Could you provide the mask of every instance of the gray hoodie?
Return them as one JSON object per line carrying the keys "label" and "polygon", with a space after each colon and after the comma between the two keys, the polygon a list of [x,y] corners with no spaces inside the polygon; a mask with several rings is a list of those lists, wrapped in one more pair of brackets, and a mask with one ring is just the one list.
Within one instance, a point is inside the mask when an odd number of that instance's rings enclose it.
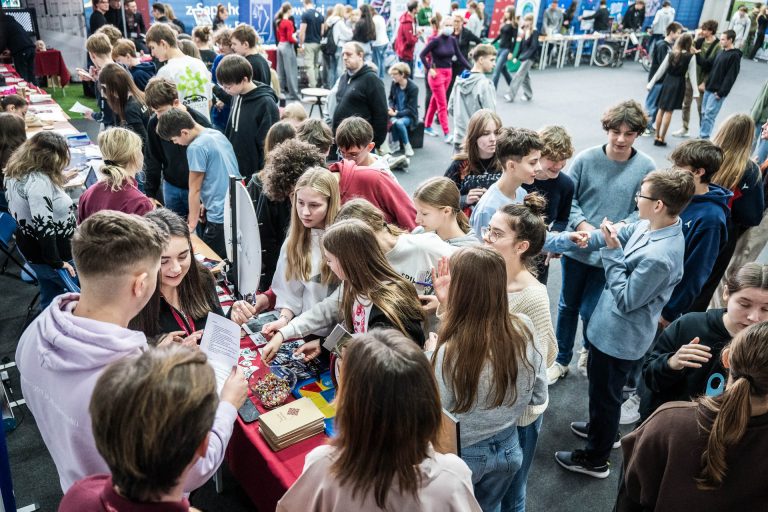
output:
{"label": "gray hoodie", "polygon": [[480,109],[496,110],[496,91],[492,81],[480,72],[463,73],[457,78],[448,103],[448,111],[454,118],[454,140],[456,144],[462,142],[466,134],[469,118]]}

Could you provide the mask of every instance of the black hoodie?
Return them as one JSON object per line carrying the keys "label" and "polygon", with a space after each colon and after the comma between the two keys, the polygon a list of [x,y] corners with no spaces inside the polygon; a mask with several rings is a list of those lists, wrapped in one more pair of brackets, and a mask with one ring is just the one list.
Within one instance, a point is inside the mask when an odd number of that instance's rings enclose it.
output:
{"label": "black hoodie", "polygon": [[336,106],[333,116],[333,127],[334,134],[341,121],[351,116],[359,116],[366,120],[372,125],[374,133],[373,141],[377,148],[383,144],[387,137],[388,108],[387,97],[383,83],[370,66],[364,65],[351,77],[347,71],[339,78],[336,96]]}
{"label": "black hoodie", "polygon": [[231,143],[237,158],[240,174],[247,179],[263,167],[264,157],[264,143],[267,132],[273,124],[279,121],[278,97],[270,86],[259,82],[255,82],[256,88],[247,93],[233,97],[230,114],[226,125],[225,134]]}
{"label": "black hoodie", "polygon": [[721,99],[727,96],[735,82],[740,70],[740,64],[742,56],[742,52],[738,49],[722,50],[715,58],[706,82],[706,91],[717,94]]}
{"label": "black hoodie", "polygon": [[[643,365],[643,378],[646,386],[641,397],[640,412],[642,421],[663,404],[672,401],[689,401],[698,396],[706,393],[708,388],[717,388],[725,382],[727,372],[722,365],[720,356],[723,348],[731,341],[731,335],[726,328],[723,319],[726,309],[711,309],[705,312],[694,312],[686,314],[670,324],[659,337],[652,351],[645,359]],[[681,347],[691,342],[696,337],[700,338],[699,344],[710,347],[711,359],[699,369],[689,368],[674,370],[669,367],[668,361],[677,351]]]}

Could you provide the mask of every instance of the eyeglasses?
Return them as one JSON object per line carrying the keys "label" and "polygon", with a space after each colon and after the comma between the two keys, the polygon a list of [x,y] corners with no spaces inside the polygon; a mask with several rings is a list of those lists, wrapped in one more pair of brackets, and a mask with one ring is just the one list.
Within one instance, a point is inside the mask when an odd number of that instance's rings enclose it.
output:
{"label": "eyeglasses", "polygon": [[499,239],[504,238],[505,235],[500,233],[489,226],[481,227],[481,235],[483,239],[485,239],[491,243],[496,243]]}
{"label": "eyeglasses", "polygon": [[640,198],[641,198],[653,201],[658,201],[661,199],[651,197],[649,196],[645,196],[638,192],[638,193],[635,194],[635,201],[638,202]]}
{"label": "eyeglasses", "polygon": [[337,151],[337,154],[340,159],[353,160],[357,160],[363,152],[350,152],[343,150],[339,148]]}

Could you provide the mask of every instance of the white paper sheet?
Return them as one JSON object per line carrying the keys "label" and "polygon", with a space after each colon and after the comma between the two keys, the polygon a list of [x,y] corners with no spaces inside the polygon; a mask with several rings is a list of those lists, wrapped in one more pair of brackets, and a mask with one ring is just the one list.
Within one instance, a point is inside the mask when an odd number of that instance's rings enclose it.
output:
{"label": "white paper sheet", "polygon": [[77,113],[84,114],[87,112],[92,112],[92,109],[89,108],[83,105],[78,101],[76,101],[76,103],[68,110],[71,112]]}
{"label": "white paper sheet", "polygon": [[237,366],[240,349],[240,326],[225,317],[209,312],[202,338],[200,348],[208,357],[208,361],[214,369],[217,383],[217,389],[220,395],[223,386],[230,374],[233,366]]}

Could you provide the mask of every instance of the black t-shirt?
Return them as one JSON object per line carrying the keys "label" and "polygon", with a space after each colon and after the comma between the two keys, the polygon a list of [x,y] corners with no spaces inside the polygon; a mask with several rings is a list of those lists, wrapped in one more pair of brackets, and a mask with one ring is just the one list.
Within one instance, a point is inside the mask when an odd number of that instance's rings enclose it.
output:
{"label": "black t-shirt", "polygon": [[556,178],[547,180],[535,180],[532,185],[524,184],[522,186],[528,193],[537,192],[544,196],[547,200],[546,217],[546,222],[551,225],[551,230],[557,232],[565,231],[567,227],[575,187],[573,182],[570,177],[561,172]]}
{"label": "black t-shirt", "polygon": [[98,11],[94,10],[90,17],[89,24],[89,32],[91,36],[100,28],[105,25],[109,24],[104,14]]}
{"label": "black t-shirt", "polygon": [[301,17],[301,23],[306,25],[305,38],[305,43],[321,43],[322,25],[324,21],[324,17],[314,8],[305,10]]}

